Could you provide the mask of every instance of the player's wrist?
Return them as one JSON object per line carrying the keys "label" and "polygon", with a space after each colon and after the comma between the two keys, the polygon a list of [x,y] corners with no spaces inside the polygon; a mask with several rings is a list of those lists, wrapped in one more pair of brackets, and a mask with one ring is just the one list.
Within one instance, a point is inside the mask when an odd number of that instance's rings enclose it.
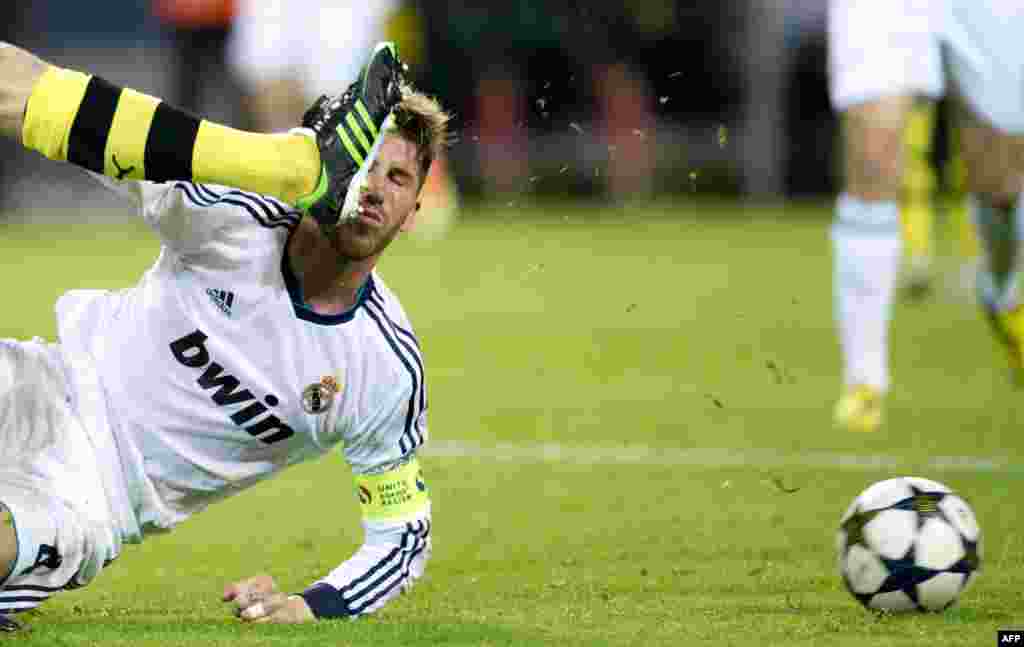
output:
{"label": "player's wrist", "polygon": [[303,599],[316,619],[351,617],[352,613],[339,590],[324,582],[317,582],[296,596]]}

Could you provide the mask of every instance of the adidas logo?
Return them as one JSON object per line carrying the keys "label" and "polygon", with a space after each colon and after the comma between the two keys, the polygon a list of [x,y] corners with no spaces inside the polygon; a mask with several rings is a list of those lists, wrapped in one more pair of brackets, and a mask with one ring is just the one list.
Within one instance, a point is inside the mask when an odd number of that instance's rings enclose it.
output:
{"label": "adidas logo", "polygon": [[230,318],[232,314],[232,307],[235,296],[233,292],[208,288],[205,290],[211,300],[224,314]]}
{"label": "adidas logo", "polygon": [[378,130],[373,121],[370,114],[362,100],[357,99],[353,108],[338,125],[336,130],[344,146],[351,156],[358,164],[362,165],[366,155],[370,154],[373,147],[373,143],[377,136]]}

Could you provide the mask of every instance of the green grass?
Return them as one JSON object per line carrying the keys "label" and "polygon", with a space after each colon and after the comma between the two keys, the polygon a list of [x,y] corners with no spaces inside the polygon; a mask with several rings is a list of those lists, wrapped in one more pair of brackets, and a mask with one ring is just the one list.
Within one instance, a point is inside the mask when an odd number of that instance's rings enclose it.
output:
{"label": "green grass", "polygon": [[[493,212],[467,221],[440,243],[398,242],[380,269],[401,296],[425,349],[431,401],[430,428],[436,451],[423,459],[435,503],[435,552],[424,581],[376,618],[299,627],[241,626],[218,600],[224,583],[266,570],[288,590],[297,590],[344,559],[359,542],[358,514],[347,469],[336,453],[198,515],[175,531],[132,548],[92,586],[57,596],[26,619],[32,630],[18,639],[23,645],[641,645],[956,646],[993,644],[997,628],[1024,627],[1024,471],[1020,466],[1024,396],[1011,389],[983,322],[969,301],[944,292],[922,305],[898,305],[892,339],[894,386],[885,430],[866,437],[833,430],[829,414],[839,387],[839,358],[832,324],[830,256],[826,210],[719,207],[600,212],[578,207]],[[935,478],[959,490],[974,506],[985,534],[984,573],[955,609],[943,614],[874,617],[845,593],[835,572],[833,546],[835,525],[849,501],[873,480],[909,473]],[[153,260],[157,245],[142,226],[0,226],[0,269],[8,290],[0,337],[54,336],[52,301],[67,288],[129,286]],[[940,469],[929,463],[937,455],[996,460],[995,469]],[[890,458],[892,469],[841,468],[832,463],[840,455]]]}

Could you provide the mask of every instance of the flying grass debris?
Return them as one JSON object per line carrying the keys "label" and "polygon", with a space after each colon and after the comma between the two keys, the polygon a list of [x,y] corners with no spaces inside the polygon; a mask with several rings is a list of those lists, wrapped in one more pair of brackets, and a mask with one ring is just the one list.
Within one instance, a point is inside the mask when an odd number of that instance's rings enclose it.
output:
{"label": "flying grass debris", "polygon": [[770,477],[770,481],[775,487],[778,491],[787,494],[791,494],[799,491],[801,489],[798,487],[794,487],[790,488],[785,485],[781,477],[774,475]]}

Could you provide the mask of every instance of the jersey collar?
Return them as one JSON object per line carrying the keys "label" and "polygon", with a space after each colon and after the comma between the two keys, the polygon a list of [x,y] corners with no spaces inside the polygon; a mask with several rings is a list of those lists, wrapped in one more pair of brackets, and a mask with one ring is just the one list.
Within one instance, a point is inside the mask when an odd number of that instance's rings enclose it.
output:
{"label": "jersey collar", "polygon": [[282,258],[282,265],[281,270],[288,293],[296,315],[299,319],[321,325],[336,325],[349,322],[354,318],[358,310],[368,298],[373,288],[373,281],[372,274],[368,275],[366,280],[357,293],[354,305],[344,312],[334,315],[326,315],[315,312],[306,304],[301,286],[290,264],[286,246]]}

